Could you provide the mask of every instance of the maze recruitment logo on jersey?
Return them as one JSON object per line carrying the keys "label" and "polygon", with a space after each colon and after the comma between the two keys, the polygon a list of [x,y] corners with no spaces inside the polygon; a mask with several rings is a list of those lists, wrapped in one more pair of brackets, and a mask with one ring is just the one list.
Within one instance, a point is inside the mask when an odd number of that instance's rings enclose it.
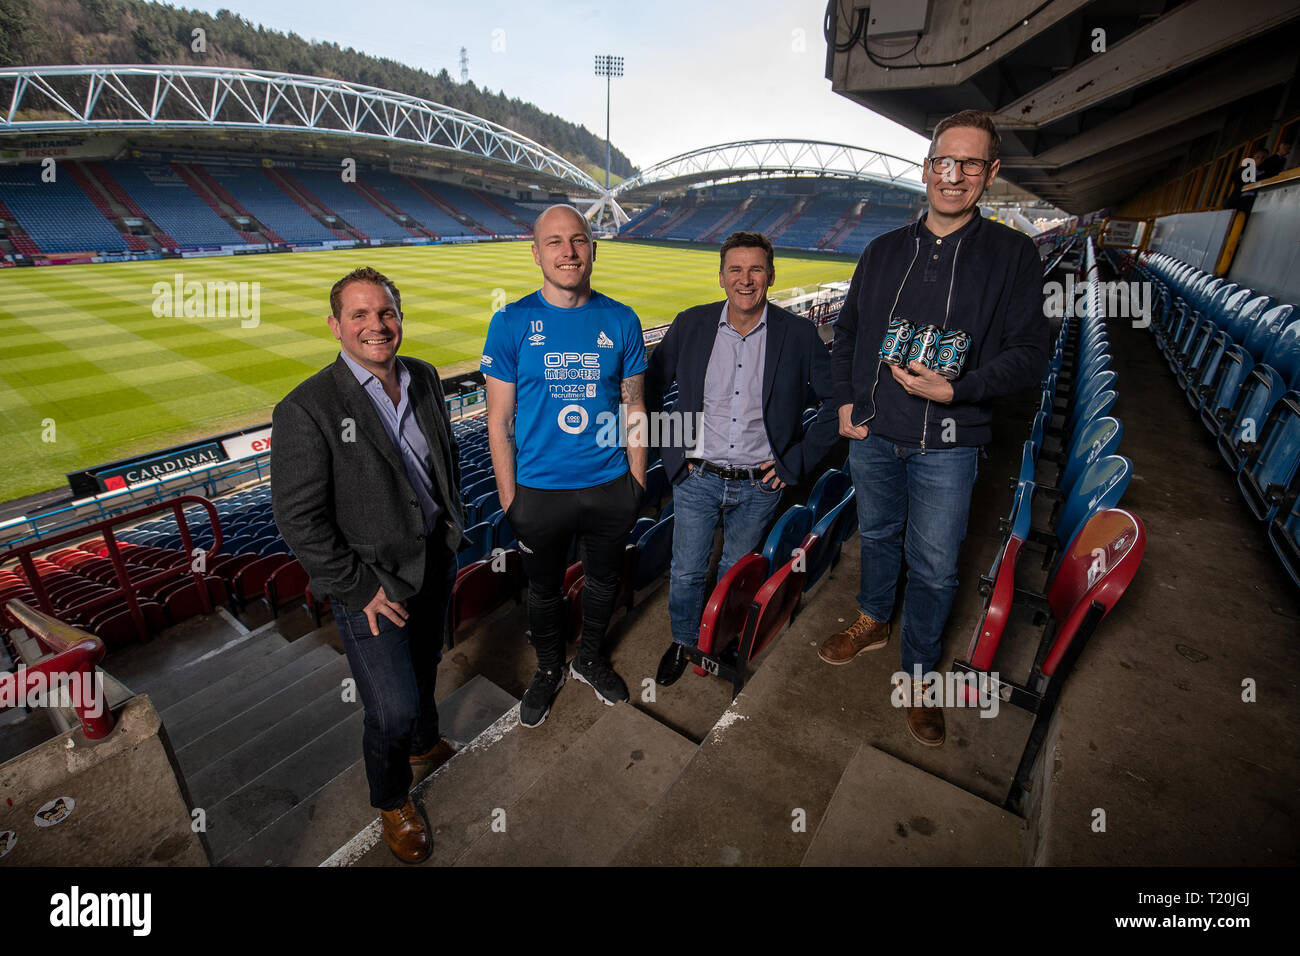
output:
{"label": "maze recruitment logo on jersey", "polygon": [[555,352],[548,352],[543,355],[544,376],[547,381],[566,380],[584,380],[597,381],[601,376],[599,353]]}
{"label": "maze recruitment logo on jersey", "polygon": [[588,423],[588,413],[583,407],[575,404],[569,404],[560,410],[557,421],[560,428],[565,432],[571,434],[579,434],[585,429]]}
{"label": "maze recruitment logo on jersey", "polygon": [[549,394],[551,398],[567,401],[578,401],[588,398],[596,397],[597,383],[593,382],[585,383],[561,384],[553,383],[549,385]]}

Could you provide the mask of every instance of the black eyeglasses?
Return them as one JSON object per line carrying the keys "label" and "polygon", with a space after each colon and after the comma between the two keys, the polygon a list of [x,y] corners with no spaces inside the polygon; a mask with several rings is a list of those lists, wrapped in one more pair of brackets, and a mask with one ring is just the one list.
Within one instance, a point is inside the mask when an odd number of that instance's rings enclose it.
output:
{"label": "black eyeglasses", "polygon": [[932,170],[948,171],[959,165],[964,175],[976,176],[981,174],[991,165],[991,161],[977,158],[971,158],[958,160],[952,157],[941,156],[937,157],[929,157],[926,161]]}

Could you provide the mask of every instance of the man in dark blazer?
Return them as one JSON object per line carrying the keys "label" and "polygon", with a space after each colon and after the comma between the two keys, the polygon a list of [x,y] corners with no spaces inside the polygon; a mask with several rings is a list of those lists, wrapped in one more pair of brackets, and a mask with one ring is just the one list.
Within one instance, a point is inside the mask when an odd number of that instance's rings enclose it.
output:
{"label": "man in dark blazer", "polygon": [[273,413],[272,501],[277,527],[310,577],[312,594],[332,599],[335,619],[364,708],[363,752],[372,805],[380,810],[387,844],[403,862],[422,862],[432,850],[426,822],[409,796],[414,771],[427,770],[450,757],[454,747],[439,736],[434,688],[444,637],[445,612],[463,535],[457,446],[452,436],[439,377],[432,364],[397,355],[403,333],[400,293],[388,277],[364,267],[342,278],[331,290],[330,328],[342,348],[337,360],[296,387]]}
{"label": "man in dark blazer", "polygon": [[[737,231],[722,244],[719,281],[727,300],[680,312],[650,359],[647,381],[648,407],[661,410],[663,390],[675,379],[679,389],[673,410],[693,426],[680,431],[692,439],[660,448],[664,469],[674,485],[674,537],[669,602],[673,641],[659,663],[657,682],[669,686],[681,676],[687,660],[682,648],[696,643],[706,595],[704,591],[715,530],[721,520],[725,542],[718,570],[719,580],[740,557],[757,549],[779,505],[784,485],[801,482],[839,439],[835,410],[827,401],[832,395],[829,354],[812,323],[766,300],[775,278],[773,247],[764,235]],[[801,425],[805,407],[820,402],[819,417],[805,436]]]}

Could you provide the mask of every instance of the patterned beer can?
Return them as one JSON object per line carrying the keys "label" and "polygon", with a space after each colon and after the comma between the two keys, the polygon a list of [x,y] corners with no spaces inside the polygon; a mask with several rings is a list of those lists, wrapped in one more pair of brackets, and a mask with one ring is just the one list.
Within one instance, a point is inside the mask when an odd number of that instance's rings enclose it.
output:
{"label": "patterned beer can", "polygon": [[933,369],[941,331],[937,326],[927,325],[916,329],[910,341],[906,359],[907,363],[917,361],[926,368]]}
{"label": "patterned beer can", "polygon": [[880,360],[890,365],[901,366],[905,364],[905,359],[914,329],[913,324],[904,319],[895,317],[890,322],[880,350]]}
{"label": "patterned beer can", "polygon": [[942,333],[939,339],[934,368],[941,375],[950,380],[958,378],[962,372],[970,344],[970,336],[962,330],[951,330]]}

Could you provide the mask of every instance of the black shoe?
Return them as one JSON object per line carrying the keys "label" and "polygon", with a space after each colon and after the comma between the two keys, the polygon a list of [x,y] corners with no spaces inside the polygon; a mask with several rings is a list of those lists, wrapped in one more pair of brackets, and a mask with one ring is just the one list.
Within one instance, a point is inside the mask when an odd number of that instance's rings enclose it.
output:
{"label": "black shoe", "polygon": [[625,683],[604,660],[598,657],[584,661],[579,657],[575,657],[571,664],[571,672],[574,677],[592,687],[599,699],[608,706],[628,701],[629,697]]}
{"label": "black shoe", "polygon": [[566,678],[563,665],[551,670],[538,669],[532,682],[522,698],[520,705],[520,723],[527,727],[536,727],[545,721],[554,699]]}
{"label": "black shoe", "polygon": [[658,666],[656,681],[659,685],[669,686],[675,683],[684,673],[688,660],[684,652],[684,646],[674,640],[662,657]]}

